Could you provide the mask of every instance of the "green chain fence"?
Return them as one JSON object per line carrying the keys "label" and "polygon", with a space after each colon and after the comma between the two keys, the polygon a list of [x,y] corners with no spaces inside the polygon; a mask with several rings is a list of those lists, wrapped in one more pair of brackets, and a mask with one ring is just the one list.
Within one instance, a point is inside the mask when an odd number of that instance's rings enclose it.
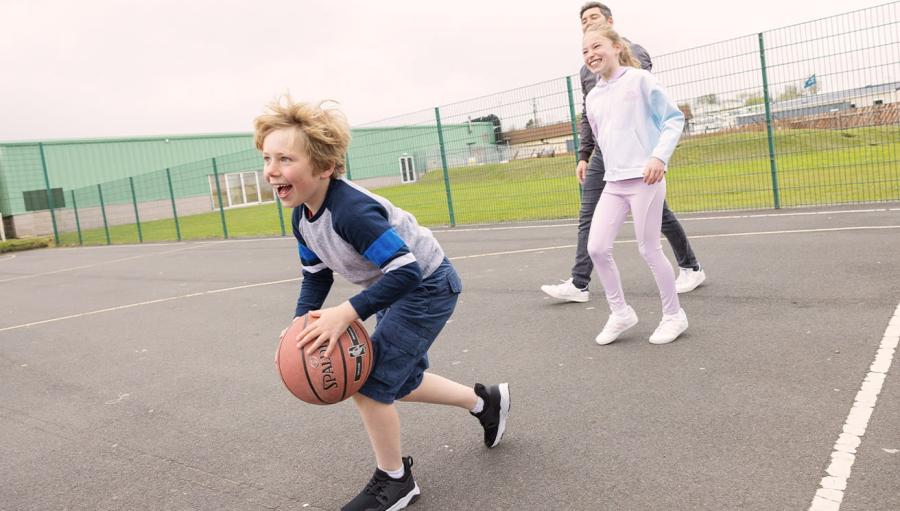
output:
{"label": "green chain fence", "polygon": [[[687,118],[686,128],[669,168],[668,201],[679,212],[756,209],[900,201],[900,38],[898,32],[900,1],[687,50],[653,57],[653,70]],[[415,215],[422,224],[433,226],[571,218],[577,216],[581,191],[574,176],[583,96],[577,75],[353,127],[353,140],[347,158],[347,177],[385,197]],[[63,244],[99,244],[291,234],[286,213],[263,179],[260,154],[248,150],[81,188],[62,187],[48,171],[42,145],[14,148],[4,156],[35,173],[25,187],[46,189],[43,199],[56,240]],[[573,51],[578,51],[577,36],[573,35]]]}

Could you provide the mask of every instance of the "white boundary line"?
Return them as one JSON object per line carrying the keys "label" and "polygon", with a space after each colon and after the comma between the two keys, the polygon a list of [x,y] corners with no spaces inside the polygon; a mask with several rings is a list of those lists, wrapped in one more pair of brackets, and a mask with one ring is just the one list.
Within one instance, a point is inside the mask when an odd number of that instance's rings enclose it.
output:
{"label": "white boundary line", "polygon": [[10,260],[16,257],[16,255],[14,254],[8,254],[8,255],[0,257],[0,261],[6,260]]}
{"label": "white boundary line", "polygon": [[864,435],[878,397],[891,365],[893,357],[900,341],[900,306],[899,304],[886,329],[879,348],[867,374],[863,381],[831,455],[831,461],[810,506],[808,511],[839,511],[858,448]]}
{"label": "white boundary line", "polygon": [[[814,211],[783,213],[766,213],[754,214],[692,217],[688,216],[679,216],[679,221],[695,221],[763,218],[780,217],[803,216],[849,214],[887,212],[900,211],[900,208],[879,208],[877,209],[841,210],[829,211]],[[570,227],[577,226],[577,223],[552,223],[532,225],[505,226],[487,227],[457,228],[431,230],[436,233],[446,233],[469,232],[547,228]]]}
{"label": "white boundary line", "polygon": [[182,247],[177,249],[159,252],[155,252],[151,254],[144,254],[132,256],[95,263],[45,272],[35,274],[25,275],[4,279],[0,279],[0,283],[27,279],[50,275],[72,271],[106,265],[114,263],[128,261],[143,258],[180,252],[201,247],[203,245],[190,245],[192,246]]}
{"label": "white boundary line", "polygon": [[[50,319],[29,323],[0,328],[0,332],[8,331],[60,321],[153,304],[193,297],[284,283],[298,281],[300,277],[287,279],[212,290],[135,303]],[[766,231],[695,236],[692,238],[709,238],[782,234],[794,234],[854,230],[893,229],[900,229],[900,225],[892,226],[871,226],[832,228],[774,231]],[[571,248],[576,245],[560,245],[517,250],[449,257],[453,260],[457,260],[525,253]],[[633,243],[637,240],[623,240],[615,243]]]}
{"label": "white boundary line", "polygon": [[166,302],[199,296],[209,295],[244,289],[299,281],[300,277],[268,282],[211,290],[164,298],[119,306],[66,316],[3,328],[0,328],[0,332],[24,328],[88,316],[133,308],[141,306]]}

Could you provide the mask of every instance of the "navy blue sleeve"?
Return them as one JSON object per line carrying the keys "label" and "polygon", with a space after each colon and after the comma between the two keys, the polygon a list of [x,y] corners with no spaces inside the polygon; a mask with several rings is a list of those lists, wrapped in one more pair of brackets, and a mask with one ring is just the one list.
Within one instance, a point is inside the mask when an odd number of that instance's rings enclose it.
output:
{"label": "navy blue sleeve", "polygon": [[652,71],[652,61],[648,51],[640,45],[635,43],[629,43],[630,49],[633,55],[640,64],[642,69],[648,71]]}
{"label": "navy blue sleeve", "polygon": [[595,142],[591,128],[586,116],[586,104],[585,100],[587,95],[593,87],[596,79],[592,77],[592,73],[588,70],[586,66],[582,66],[579,74],[581,83],[582,97],[582,112],[579,129],[580,137],[580,142],[578,150],[578,160],[589,162],[595,147]]}
{"label": "navy blue sleeve", "polygon": [[363,200],[355,201],[353,205],[333,212],[334,230],[359,253],[383,272],[384,276],[369,287],[349,299],[351,304],[361,319],[366,319],[377,311],[387,307],[417,287],[422,282],[422,270],[415,257],[400,236],[390,225],[387,212],[383,206],[373,199],[367,197]]}
{"label": "navy blue sleeve", "polygon": [[298,229],[299,220],[303,207],[294,208],[292,216],[293,233],[298,242],[298,249],[302,270],[302,282],[296,305],[294,317],[302,316],[311,310],[320,310],[334,282],[332,270],[326,266],[306,245]]}

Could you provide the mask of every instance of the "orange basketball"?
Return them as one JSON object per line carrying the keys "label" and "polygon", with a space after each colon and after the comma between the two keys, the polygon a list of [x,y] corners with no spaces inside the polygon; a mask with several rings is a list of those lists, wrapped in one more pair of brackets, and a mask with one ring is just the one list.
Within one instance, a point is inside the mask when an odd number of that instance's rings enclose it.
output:
{"label": "orange basketball", "polygon": [[327,343],[318,348],[313,354],[307,356],[304,350],[296,348],[296,337],[305,327],[308,321],[315,320],[307,314],[300,319],[293,322],[281,340],[276,357],[276,366],[283,382],[289,391],[298,398],[308,403],[322,405],[340,402],[354,394],[362,387],[372,370],[374,353],[369,336],[362,323],[358,320],[351,324],[340,338],[331,355],[326,358]]}

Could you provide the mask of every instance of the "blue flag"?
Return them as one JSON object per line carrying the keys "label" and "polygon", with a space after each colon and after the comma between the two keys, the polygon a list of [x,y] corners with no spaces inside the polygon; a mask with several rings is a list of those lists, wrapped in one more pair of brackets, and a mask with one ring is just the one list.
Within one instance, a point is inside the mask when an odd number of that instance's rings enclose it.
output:
{"label": "blue flag", "polygon": [[812,87],[816,85],[816,76],[817,75],[813,74],[804,82],[803,88],[806,89]]}

